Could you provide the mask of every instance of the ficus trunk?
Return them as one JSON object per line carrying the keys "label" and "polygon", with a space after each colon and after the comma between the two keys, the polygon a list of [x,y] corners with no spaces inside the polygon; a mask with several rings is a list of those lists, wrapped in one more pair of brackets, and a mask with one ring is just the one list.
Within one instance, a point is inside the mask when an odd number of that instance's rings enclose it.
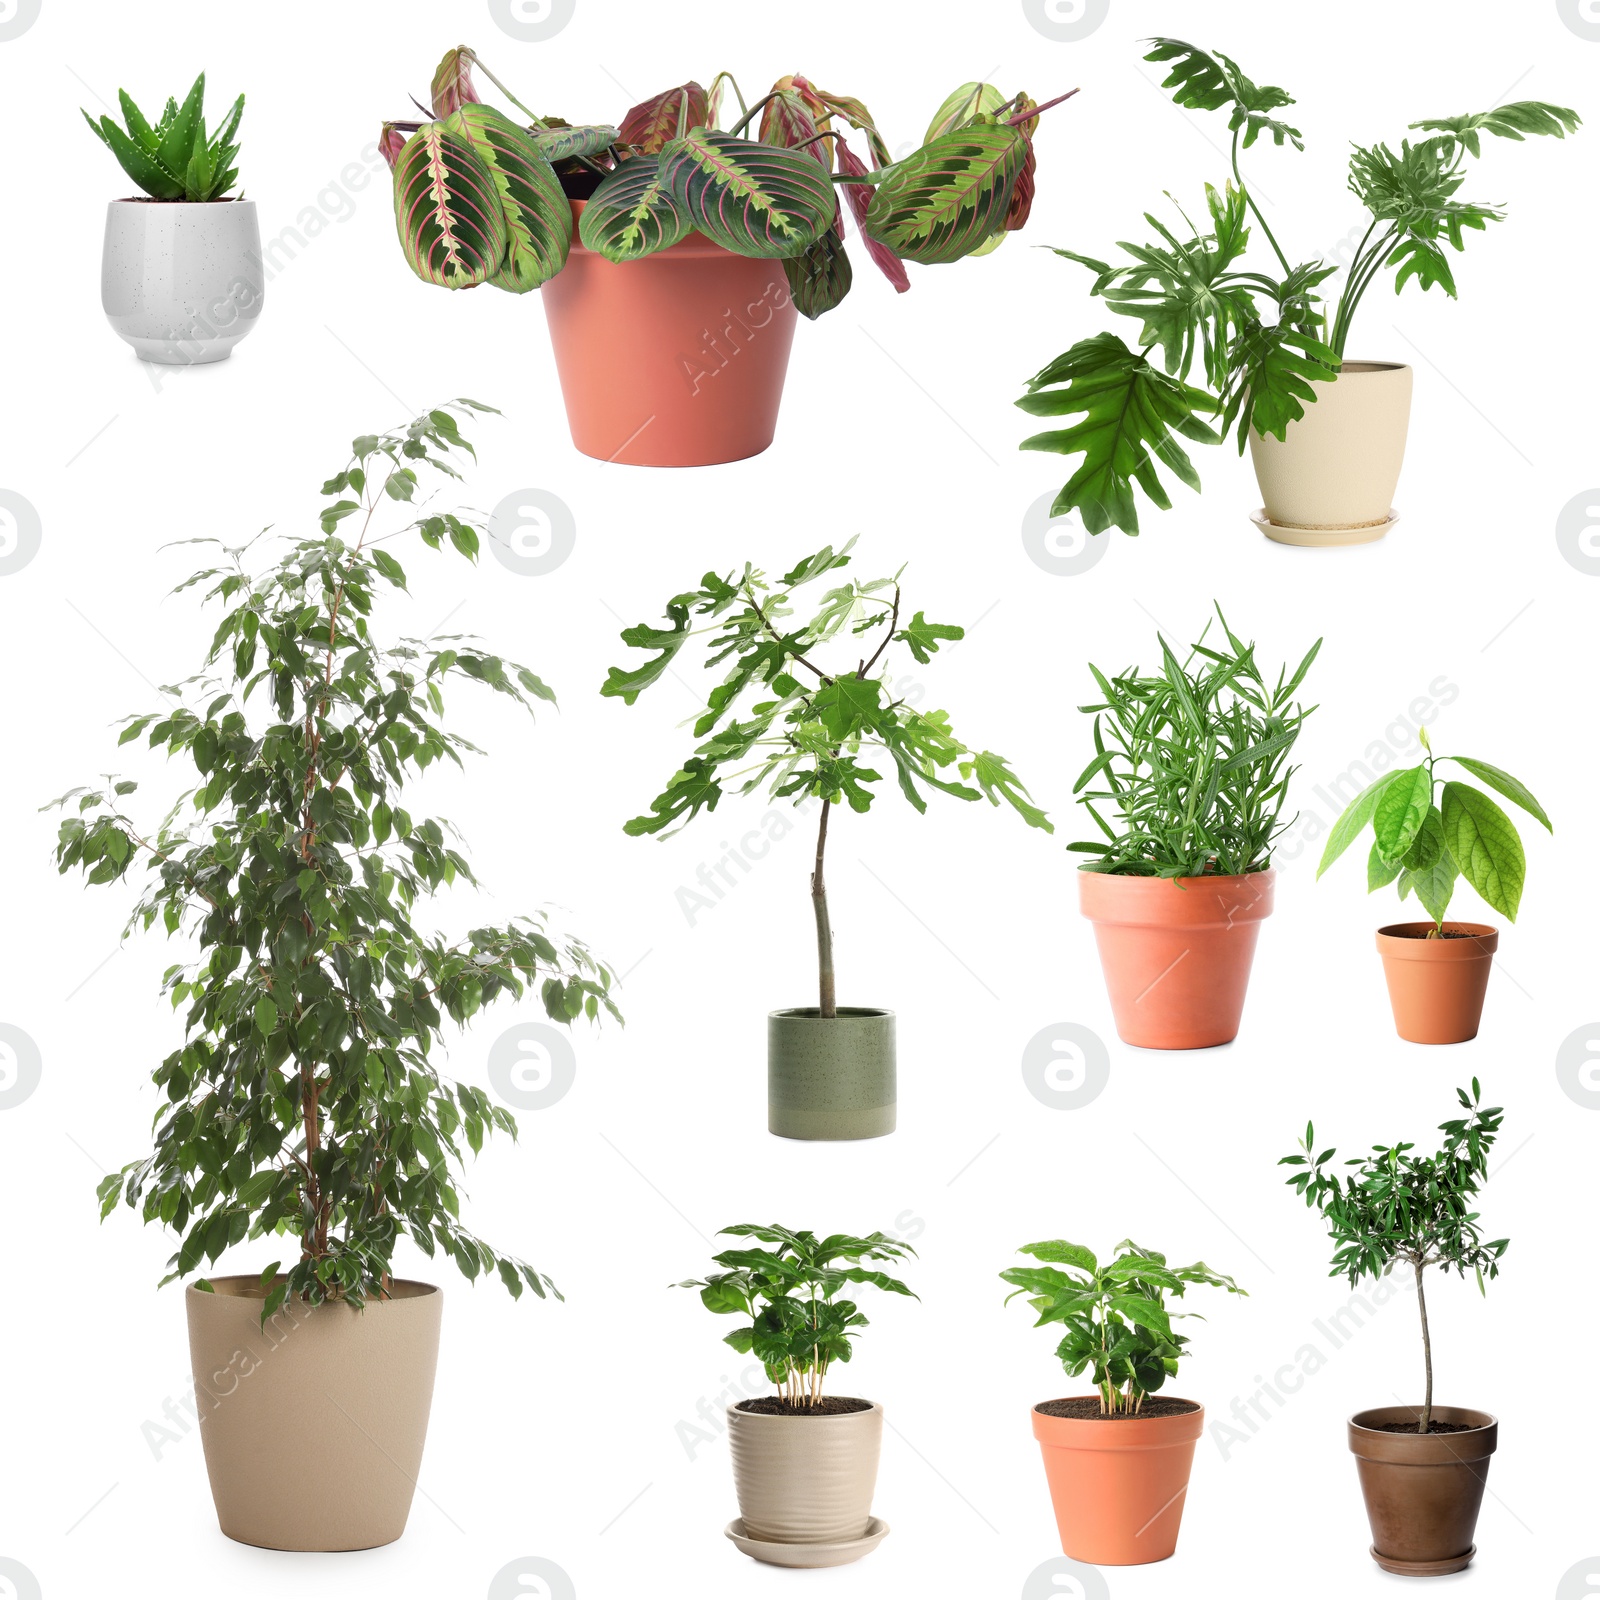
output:
{"label": "ficus trunk", "polygon": [[824,860],[831,801],[823,799],[814,865],[811,879],[811,894],[816,928],[819,974],[819,1015],[823,1018],[835,1018],[837,1014],[832,934],[826,895]]}

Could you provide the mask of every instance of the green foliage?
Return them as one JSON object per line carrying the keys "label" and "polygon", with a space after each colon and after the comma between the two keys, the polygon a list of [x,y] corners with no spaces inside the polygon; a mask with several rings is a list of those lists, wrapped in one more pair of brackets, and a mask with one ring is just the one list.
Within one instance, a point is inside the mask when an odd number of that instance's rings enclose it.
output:
{"label": "green foliage", "polygon": [[[1069,250],[1056,251],[1095,273],[1090,293],[1142,324],[1137,352],[1109,333],[1080,341],[1030,381],[1018,404],[1033,416],[1088,412],[1076,428],[1031,436],[1021,446],[1084,459],[1054,502],[1054,516],[1078,510],[1092,535],[1113,525],[1136,535],[1135,483],[1162,510],[1171,504],[1156,471],[1161,464],[1196,491],[1200,481],[1173,434],[1208,443],[1220,437],[1200,418],[1221,413],[1242,454],[1251,431],[1282,440],[1342,364],[1354,312],[1377,272],[1393,267],[1397,293],[1409,281],[1457,292],[1444,246],[1461,251],[1467,233],[1503,216],[1497,208],[1457,200],[1465,161],[1480,156],[1482,133],[1518,141],[1530,135],[1565,137],[1580,125],[1576,112],[1537,102],[1514,103],[1483,114],[1415,123],[1431,136],[1396,152],[1383,144],[1353,148],[1348,185],[1372,216],[1332,309],[1318,290],[1339,268],[1318,260],[1291,266],[1241,173],[1240,154],[1264,135],[1302,150],[1300,130],[1272,114],[1295,103],[1282,88],[1254,84],[1231,58],[1171,38],[1157,38],[1145,59],[1171,66],[1163,85],[1182,108],[1229,113],[1231,177],[1221,192],[1207,184],[1207,222],[1197,227],[1175,203],[1181,228],[1144,214],[1159,243],[1119,243],[1128,260],[1115,265]],[[1265,271],[1247,265],[1251,217],[1276,260]],[[1159,346],[1162,373],[1148,359]],[[1197,371],[1207,386],[1190,385]]]}
{"label": "green foliage", "polygon": [[831,1363],[851,1360],[854,1340],[869,1321],[851,1300],[838,1298],[849,1285],[871,1285],[888,1292],[915,1297],[906,1284],[863,1262],[894,1262],[917,1254],[913,1248],[880,1232],[862,1237],[837,1234],[820,1239],[812,1232],[778,1226],[736,1225],[719,1230],[722,1235],[749,1238],[771,1248],[735,1248],[712,1258],[725,1271],[674,1286],[699,1290],[702,1302],[712,1313],[741,1315],[748,1323],[725,1336],[725,1342],[741,1354],[754,1354],[784,1398],[797,1407],[814,1406],[821,1398]]}
{"label": "green foliage", "polygon": [[1070,1376],[1091,1372],[1103,1414],[1138,1413],[1145,1398],[1175,1376],[1189,1340],[1171,1327],[1174,1319],[1198,1315],[1169,1310],[1166,1297],[1182,1298],[1191,1284],[1220,1287],[1233,1294],[1246,1294],[1233,1280],[1198,1262],[1186,1267],[1170,1266],[1165,1256],[1126,1239],[1114,1247],[1116,1258],[1102,1267],[1091,1250],[1060,1239],[1025,1245],[1018,1251],[1048,1265],[1008,1268],[999,1276],[1014,1287],[1006,1302],[1025,1294],[1039,1318],[1035,1326],[1062,1325],[1066,1331],[1055,1353]]}
{"label": "green foliage", "polygon": [[1463,877],[1491,907],[1515,922],[1525,878],[1525,852],[1511,817],[1490,797],[1472,785],[1435,776],[1437,763],[1451,760],[1554,831],[1546,812],[1525,785],[1503,770],[1473,758],[1434,756],[1425,730],[1420,735],[1426,758],[1421,765],[1384,774],[1353,799],[1333,825],[1318,868],[1318,878],[1369,825],[1374,837],[1368,868],[1369,893],[1396,880],[1402,901],[1414,891],[1440,934],[1458,876]]}
{"label": "green foliage", "polygon": [[[717,126],[725,86],[745,103],[730,75],[719,74],[709,92],[695,81],[655,94],[629,110],[618,123],[579,127],[529,112],[465,46],[447,52],[433,78],[431,122],[385,122],[381,145],[394,170],[396,227],[409,265],[427,283],[455,289],[487,283],[518,293],[537,287],[563,268],[572,236],[567,192],[587,198],[578,229],[583,246],[619,263],[667,249],[695,230],[738,255],[782,259],[797,308],[813,319],[841,302],[852,282],[837,186],[845,186],[869,255],[900,291],[908,286],[902,260],[941,264],[988,251],[1026,222],[1035,187],[1034,129],[1043,108],[1023,93],[1008,100],[990,84],[965,84],[942,104],[923,143],[897,163],[861,101],[825,92],[800,75],[785,76],[726,133]],[[478,67],[529,121],[525,127],[480,102],[471,74]],[[866,168],[845,143],[845,124],[864,134],[873,165]],[[758,117],[758,138],[744,131]]]}
{"label": "green foliage", "polygon": [[169,97],[160,120],[152,126],[126,91],[118,90],[126,129],[120,127],[108,113],[97,120],[82,112],[89,126],[117,158],[127,175],[152,199],[193,203],[223,200],[238,176],[233,163],[239,151],[235,139],[244,107],[244,95],[239,96],[213,133],[207,134],[204,119],[205,74],[201,72],[181,106]]}
{"label": "green foliage", "polygon": [[[1257,664],[1254,643],[1246,645],[1229,628],[1219,606],[1217,614],[1227,649],[1206,644],[1210,623],[1182,663],[1161,636],[1162,671],[1144,675],[1133,667],[1112,678],[1090,664],[1103,699],[1078,709],[1094,716],[1095,756],[1076,781],[1074,791],[1101,831],[1101,840],[1076,842],[1067,847],[1099,857],[1084,870],[1162,877],[1245,874],[1267,868],[1274,839],[1290,824],[1281,818],[1294,768],[1288,759],[1305,718],[1312,713],[1293,699],[1321,647],[1318,639],[1292,674],[1282,667],[1270,687]],[[1105,806],[1115,807],[1117,827],[1101,813]]]}
{"label": "green foliage", "polygon": [[141,740],[193,771],[192,783],[153,830],[124,811],[131,780],[65,794],[56,855],[61,872],[80,868],[91,883],[121,882],[137,864],[146,878],[129,926],[183,937],[199,955],[167,970],[164,990],[183,1019],[184,1041],[152,1074],[165,1102],[155,1121],[154,1151],[106,1178],[99,1189],[103,1217],[121,1200],[181,1235],[170,1277],[188,1276],[244,1240],[297,1240],[298,1259],[271,1287],[266,1316],[292,1294],[313,1302],[383,1295],[399,1237],[451,1258],[469,1279],[497,1273],[511,1292],[544,1295],[549,1280],[462,1228],[453,1170],[495,1130],[516,1135],[512,1117],[479,1089],[444,1079],[434,1060],[447,1021],[464,1027],[487,1005],[537,984],[547,1015],[560,1022],[615,1011],[610,974],[579,942],[556,942],[536,915],[446,938],[415,925],[420,903],[473,875],[446,822],[407,809],[406,786],[433,765],[477,749],[445,722],[445,688],[468,680],[526,709],[554,695],[535,674],[459,635],[385,642],[376,614],[383,595],[408,585],[393,543],[407,534],[475,560],[482,529],[454,514],[433,512],[388,531],[386,512],[409,512],[425,472],[460,477],[454,462],[472,451],[455,415],[492,409],[463,400],[426,413],[399,431],[356,438],[350,463],[324,483],[319,535],[289,539],[275,563],[255,572],[245,562],[257,542],[220,550],[215,564],[189,578],[222,611],[203,670],[169,691],[170,703],[127,721],[118,744]]}
{"label": "green foliage", "polygon": [[1299,1150],[1278,1162],[1297,1169],[1286,1181],[1321,1215],[1335,1248],[1329,1276],[1344,1276],[1353,1287],[1364,1278],[1378,1279],[1404,1264],[1412,1269],[1419,1300],[1426,1369],[1426,1395],[1418,1432],[1428,1432],[1432,1403],[1431,1339],[1423,1289],[1424,1270],[1435,1265],[1463,1278],[1470,1269],[1482,1294],[1485,1277],[1496,1278],[1509,1240],[1485,1241],[1472,1203],[1488,1173],[1488,1158],[1504,1122],[1501,1107],[1480,1107],[1480,1085],[1474,1077],[1470,1097],[1463,1088],[1456,1091],[1464,1116],[1438,1125],[1445,1138],[1436,1154],[1422,1157],[1411,1142],[1374,1145],[1368,1154],[1347,1160],[1344,1179],[1328,1168],[1337,1153],[1333,1147],[1315,1154],[1315,1128],[1309,1121]]}

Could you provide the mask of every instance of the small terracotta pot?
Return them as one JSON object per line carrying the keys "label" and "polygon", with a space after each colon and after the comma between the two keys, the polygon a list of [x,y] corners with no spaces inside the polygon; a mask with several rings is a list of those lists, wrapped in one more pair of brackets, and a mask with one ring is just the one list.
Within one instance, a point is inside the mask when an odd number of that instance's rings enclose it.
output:
{"label": "small terracotta pot", "polygon": [[1080,910],[1094,923],[1097,946],[1119,1036],[1127,1044],[1154,1049],[1196,1049],[1229,1043],[1238,1033],[1260,923],[1273,909],[1275,870],[1242,875],[1171,879],[1112,874],[1079,869]]}
{"label": "small terracotta pot", "polygon": [[1471,1431],[1439,1434],[1395,1433],[1380,1430],[1380,1423],[1417,1421],[1419,1413],[1415,1407],[1391,1406],[1359,1412],[1348,1420],[1348,1446],[1355,1456],[1373,1540],[1372,1557],[1387,1572],[1411,1576],[1443,1575],[1463,1570],[1476,1552],[1473,1540],[1491,1455],[1497,1447],[1497,1420],[1486,1412],[1435,1405],[1434,1420],[1470,1425]]}
{"label": "small terracotta pot", "polygon": [[1387,925],[1376,932],[1376,943],[1383,962],[1397,1033],[1405,1040],[1425,1044],[1448,1044],[1468,1041],[1476,1036],[1499,933],[1487,925],[1447,922],[1444,931],[1471,936],[1458,938],[1427,938],[1434,925],[1431,921]]}
{"label": "small terracotta pot", "polygon": [[849,1545],[868,1538],[884,1423],[882,1407],[873,1403],[868,1410],[813,1417],[759,1414],[731,1406],[727,1410],[730,1449],[743,1533],[752,1541],[781,1545]]}
{"label": "small terracotta pot", "polygon": [[430,1284],[396,1280],[389,1301],[368,1301],[360,1311],[341,1304],[288,1303],[261,1328],[263,1294],[258,1277],[213,1277],[213,1293],[189,1286],[185,1294],[192,1366],[206,1464],[221,1531],[239,1542],[276,1549],[314,1552],[361,1549],[392,1543],[405,1529],[423,1452],[438,1352],[442,1294]]}
{"label": "small terracotta pot", "polygon": [[1195,1446],[1204,1429],[1204,1408],[1180,1415],[1123,1419],[1071,1418],[1048,1416],[1035,1407],[1032,1413],[1034,1435],[1039,1441],[1063,1550],[1070,1558],[1098,1565],[1134,1565],[1168,1559],[1176,1548]]}
{"label": "small terracotta pot", "polygon": [[696,466],[729,462],[759,454],[772,443],[797,316],[782,261],[734,255],[698,233],[637,262],[615,263],[585,248],[576,233],[585,201],[574,200],[574,238],[566,266],[540,289],[574,444],[582,453],[610,462],[649,466]]}
{"label": "small terracotta pot", "polygon": [[893,1011],[856,1007],[839,1007],[837,1016],[824,1019],[816,1006],[768,1013],[768,1124],[770,1133],[790,1139],[842,1141],[880,1137],[895,1132],[897,1113],[896,1020]]}
{"label": "small terracotta pot", "polygon": [[1250,447],[1267,519],[1262,531],[1277,542],[1310,546],[1362,543],[1382,536],[1393,519],[1393,498],[1403,462],[1411,403],[1412,369],[1401,363],[1346,361],[1335,379],[1312,384],[1317,397],[1299,421],[1289,424],[1284,441],[1250,431]]}

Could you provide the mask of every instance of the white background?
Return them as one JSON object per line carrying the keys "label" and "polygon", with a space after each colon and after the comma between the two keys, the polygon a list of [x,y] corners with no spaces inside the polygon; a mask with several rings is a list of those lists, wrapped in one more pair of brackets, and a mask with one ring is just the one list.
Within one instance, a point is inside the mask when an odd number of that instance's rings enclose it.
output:
{"label": "white background", "polygon": [[[1342,1420],[1353,1410],[1418,1395],[1415,1309],[1402,1295],[1337,1352],[1312,1325],[1347,1302],[1322,1234],[1274,1166],[1312,1114],[1328,1144],[1429,1138],[1473,1073],[1508,1117],[1483,1215],[1513,1246],[1485,1301],[1456,1281],[1432,1285],[1439,1397],[1503,1419],[1469,1585],[1542,1596],[1594,1548],[1594,1468],[1574,1442],[1599,1420],[1583,1357],[1594,1315],[1596,1112],[1557,1086],[1556,1048],[1595,1016],[1593,626],[1600,579],[1561,557],[1558,512],[1598,479],[1592,395],[1600,47],[1566,27],[1555,4],[1122,4],[1083,42],[1047,40],[1014,3],[769,7],[592,0],[549,42],[515,40],[477,3],[237,7],[44,2],[35,26],[0,46],[7,344],[0,480],[43,520],[38,557],[0,582],[0,829],[5,837],[0,1019],[37,1043],[41,1086],[0,1118],[0,1555],[27,1567],[44,1595],[479,1595],[518,1557],[556,1562],[580,1595],[1015,1594],[1059,1550],[1027,1409],[1070,1386],[996,1276],[1024,1240],[1065,1235],[1105,1250],[1124,1236],[1235,1273],[1252,1297],[1210,1303],[1177,1389],[1220,1417],[1313,1343],[1328,1360],[1245,1444],[1202,1442],[1175,1562],[1106,1572],[1110,1594],[1377,1594],[1395,1583],[1374,1568]],[[470,1171],[471,1222],[558,1279],[564,1306],[447,1279],[444,1345],[421,1489],[403,1542],[372,1554],[294,1557],[232,1545],[216,1529],[195,1434],[151,1451],[143,1427],[188,1386],[181,1292],[154,1290],[172,1242],[126,1213],[96,1224],[95,1181],[145,1148],[150,1070],[179,1037],[157,985],[174,952],[158,938],[118,944],[132,887],[90,891],[53,873],[48,798],[121,762],[153,818],[184,777],[114,746],[116,723],[198,666],[215,622],[169,589],[199,563],[167,540],[305,528],[350,439],[461,393],[492,403],[467,504],[535,488],[564,500],[578,527],[572,558],[544,578],[416,551],[398,630],[471,629],[549,678],[563,704],[533,725],[459,690],[451,708],[491,758],[422,792],[464,830],[496,915],[551,903],[623,971],[627,1030],[578,1028],[576,1086]],[[914,140],[949,89],[977,75],[1042,98],[1083,86],[1040,130],[1040,195],[1029,229],[991,258],[922,271],[898,300],[861,257],[849,301],[798,334],[778,441],[764,457],[715,470],[655,472],[598,465],[571,449],[536,299],[425,289],[403,266],[383,172],[358,191],[332,186],[461,41],[542,111],[604,121],[659,87],[733,67],[751,97],[786,70],[865,99],[894,146]],[[1408,121],[1532,97],[1576,106],[1591,124],[1574,142],[1495,143],[1463,192],[1512,212],[1456,261],[1462,300],[1372,289],[1350,354],[1413,362],[1417,392],[1396,530],[1380,544],[1325,554],[1270,546],[1248,523],[1256,486],[1230,447],[1198,455],[1204,484],[1080,576],[1052,576],[1024,552],[1023,516],[1070,468],[1017,450],[1022,381],[1068,343],[1111,324],[1077,268],[1032,245],[1109,253],[1170,190],[1191,209],[1224,173],[1225,122],[1172,108],[1136,41],[1179,32],[1296,93],[1307,152],[1255,150],[1248,168],[1292,259],[1347,249],[1362,213],[1343,187],[1348,140],[1400,139]],[[1508,766],[1547,803],[1556,838],[1528,825],[1529,883],[1473,1044],[1428,1050],[1396,1040],[1371,935],[1395,902],[1365,897],[1359,852],[1314,886],[1315,848],[1288,847],[1237,1045],[1197,1055],[1142,1054],[1117,1043],[1073,878],[1071,783],[1088,756],[1087,659],[1111,670],[1155,659],[1155,629],[1190,640],[1215,596],[1273,663],[1324,637],[1295,799],[1327,822],[1316,794],[1445,678],[1434,743]],[[831,855],[843,1002],[894,1007],[900,1020],[900,1133],[859,1145],[791,1145],[764,1133],[764,1014],[813,998],[806,841],[797,830],[691,927],[675,893],[770,809],[734,800],[667,844],[621,834],[688,751],[692,695],[669,679],[631,709],[596,695],[623,624],[657,618],[666,596],[750,559],[774,569],[855,532],[867,576],[909,563],[908,603],[972,631],[916,676],[968,743],[1004,752],[1059,823],[1052,840],[989,808],[945,802],[920,819],[888,791],[868,817],[841,816]],[[889,1423],[876,1508],[894,1532],[867,1562],[810,1578],[753,1565],[721,1537],[735,1506],[724,1444],[680,1429],[741,1370],[694,1297],[664,1286],[705,1271],[719,1225],[772,1218],[821,1230],[891,1228],[916,1242],[919,1301],[880,1303],[841,1389],[882,1401]],[[127,182],[79,121],[125,86],[148,109],[205,67],[214,112],[246,89],[241,172],[269,237],[298,221],[307,241],[271,280],[260,327],[225,365],[183,372],[140,365],[97,306],[102,208]],[[1110,1085],[1083,1110],[1049,1109],[1022,1082],[1023,1046],[1061,1021],[1092,1027],[1111,1048]],[[489,1046],[533,1007],[489,1014],[449,1051],[454,1072],[484,1084]],[[483,909],[462,893],[437,908],[443,926],[468,927]]]}

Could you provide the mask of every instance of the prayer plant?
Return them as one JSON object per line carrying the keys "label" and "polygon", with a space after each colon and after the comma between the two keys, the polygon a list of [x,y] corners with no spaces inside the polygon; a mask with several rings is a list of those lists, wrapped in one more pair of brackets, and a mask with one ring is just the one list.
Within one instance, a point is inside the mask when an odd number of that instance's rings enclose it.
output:
{"label": "prayer plant", "polygon": [[[1283,88],[1253,83],[1232,59],[1178,40],[1157,37],[1145,59],[1172,67],[1163,85],[1183,109],[1229,112],[1231,176],[1220,190],[1206,186],[1207,219],[1197,224],[1179,207],[1174,227],[1146,213],[1156,244],[1119,243],[1129,260],[1113,264],[1066,248],[1055,252],[1094,273],[1090,294],[1142,324],[1137,350],[1111,331],[1081,340],[1031,378],[1019,406],[1033,416],[1080,419],[1064,429],[1033,435],[1021,447],[1083,458],[1052,504],[1054,516],[1077,511],[1092,534],[1113,526],[1138,534],[1135,485],[1160,509],[1171,509],[1161,468],[1198,492],[1200,479],[1179,438],[1214,445],[1233,428],[1242,454],[1251,429],[1281,439],[1316,398],[1315,384],[1337,377],[1356,311],[1368,288],[1388,268],[1398,294],[1411,281],[1456,297],[1456,285],[1445,246],[1461,251],[1467,233],[1504,218],[1498,206],[1458,199],[1468,162],[1481,156],[1483,135],[1520,142],[1529,136],[1565,137],[1581,124],[1575,111],[1541,102],[1514,102],[1479,113],[1412,123],[1426,138],[1352,148],[1348,187],[1370,216],[1336,303],[1330,306],[1320,289],[1340,268],[1320,258],[1293,263],[1275,236],[1241,170],[1240,155],[1264,135],[1303,150],[1300,131],[1276,114],[1295,103]],[[1267,261],[1248,261],[1253,224],[1267,245]],[[1197,368],[1205,386],[1189,382]]]}
{"label": "prayer plant", "polygon": [[494,1249],[463,1228],[453,1169],[495,1129],[515,1135],[513,1118],[478,1088],[444,1079],[436,1062],[447,1022],[464,1027],[486,1005],[537,984],[547,1015],[560,1022],[615,1011],[609,972],[577,941],[556,942],[536,915],[446,938],[416,925],[423,903],[452,884],[476,881],[446,822],[407,810],[407,786],[433,765],[477,750],[445,721],[445,688],[470,681],[527,709],[554,696],[541,679],[463,636],[386,639],[378,616],[383,594],[408,586],[395,544],[405,537],[476,559],[480,529],[452,513],[429,513],[392,527],[387,513],[409,516],[424,472],[459,477],[454,463],[472,452],[455,415],[491,409],[465,400],[429,412],[398,431],[356,438],[349,463],[325,483],[319,534],[289,539],[271,565],[247,566],[257,541],[219,550],[215,564],[189,578],[221,612],[205,665],[158,710],[129,719],[118,744],[140,740],[192,770],[191,785],[153,827],[130,816],[131,780],[65,794],[56,860],[96,884],[121,882],[137,867],[146,881],[128,926],[185,938],[195,956],[166,970],[164,990],[182,1017],[184,1040],[152,1073],[163,1103],[154,1120],[154,1152],[109,1175],[98,1188],[103,1218],[121,1201],[181,1236],[168,1279],[187,1276],[247,1239],[289,1244],[295,1257],[262,1273],[265,1319],[291,1294],[312,1304],[385,1295],[399,1239],[448,1255],[468,1278],[497,1273],[513,1295],[550,1286],[530,1265]]}
{"label": "prayer plant", "polygon": [[[570,125],[561,117],[532,113],[465,45],[447,52],[433,78],[430,121],[385,122],[380,144],[393,169],[397,225],[407,262],[424,281],[456,290],[487,283],[518,294],[536,288],[563,269],[573,233],[569,196],[586,201],[578,231],[584,246],[615,262],[630,262],[669,247],[694,230],[740,256],[782,258],[797,308],[812,318],[840,303],[851,286],[841,187],[872,259],[901,292],[909,286],[903,262],[946,263],[991,250],[1027,220],[1035,190],[1034,128],[1042,107],[1024,93],[1009,97],[985,82],[963,84],[938,108],[920,146],[897,162],[862,101],[822,90],[800,75],[785,76],[750,107],[730,73],[668,89],[631,108],[617,124]],[[480,100],[471,75],[476,66],[528,121],[525,125]],[[740,112],[726,132],[718,125],[729,94]],[[844,125],[860,133],[871,167],[847,141]]]}

